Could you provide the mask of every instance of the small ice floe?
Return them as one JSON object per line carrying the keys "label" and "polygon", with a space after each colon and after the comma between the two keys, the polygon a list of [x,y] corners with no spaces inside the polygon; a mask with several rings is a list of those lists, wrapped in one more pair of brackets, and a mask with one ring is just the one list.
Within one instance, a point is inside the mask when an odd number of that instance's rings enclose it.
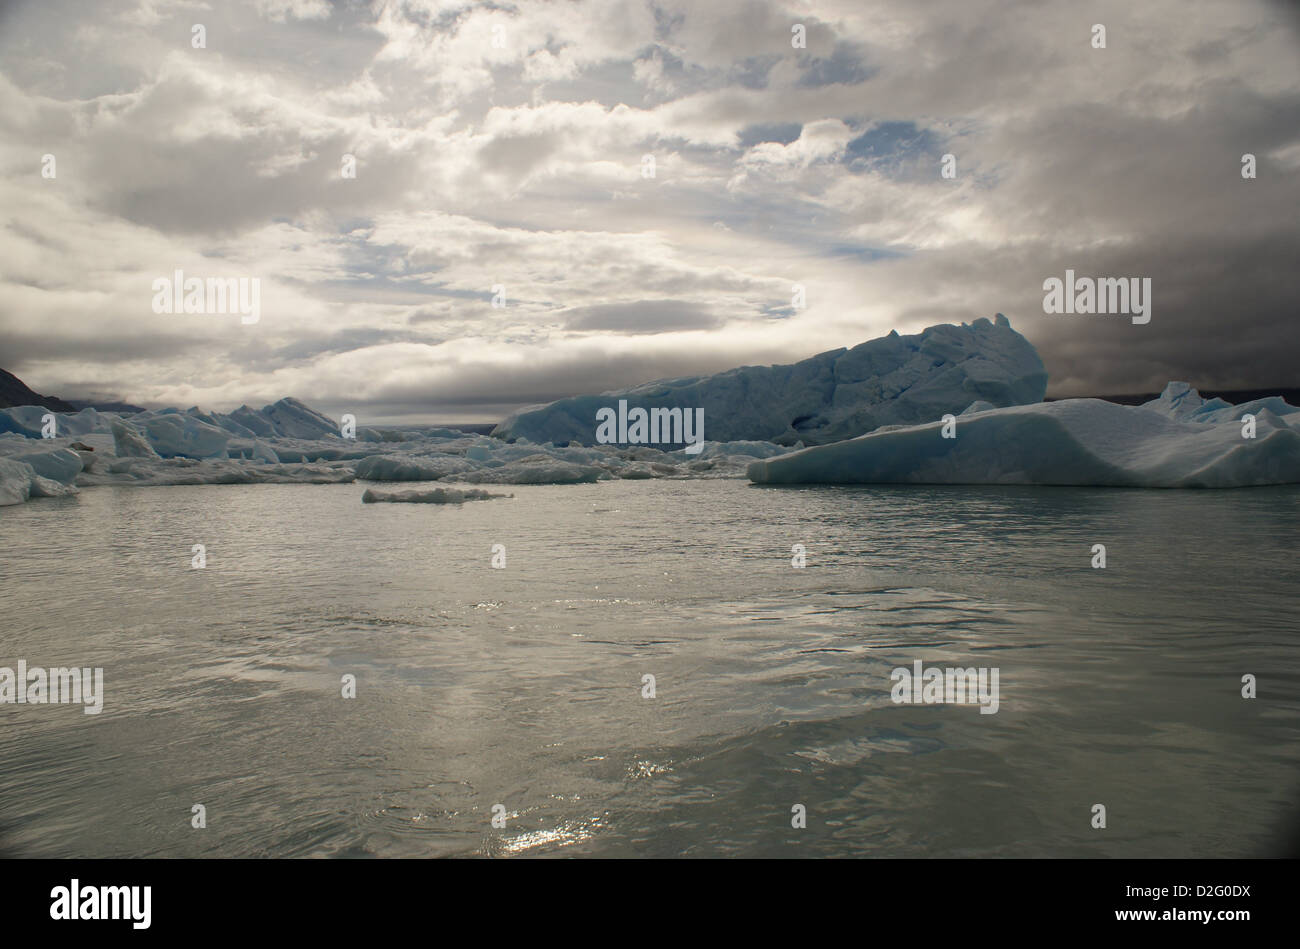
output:
{"label": "small ice floe", "polygon": [[362,503],[389,502],[436,504],[459,504],[467,501],[500,498],[513,498],[513,495],[494,494],[483,490],[475,489],[435,488],[423,490],[391,491],[378,491],[368,488],[362,495]]}

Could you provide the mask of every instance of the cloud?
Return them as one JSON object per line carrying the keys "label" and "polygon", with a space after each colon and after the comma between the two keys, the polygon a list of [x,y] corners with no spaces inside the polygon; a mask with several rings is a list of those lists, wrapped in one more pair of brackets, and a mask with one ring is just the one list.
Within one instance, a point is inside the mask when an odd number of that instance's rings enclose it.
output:
{"label": "cloud", "polygon": [[[454,0],[324,4],[318,0],[253,0],[228,4],[110,0],[91,9],[67,0],[17,0],[0,10],[0,366],[65,397],[105,390],[137,403],[228,407],[292,395],[326,407],[466,421],[585,389],[802,357],[889,332],[1004,312],[1042,351],[1054,394],[1145,391],[1173,378],[1220,389],[1295,385],[1296,208],[1300,194],[1300,24],[1291,5],[1263,0],[1212,0],[1188,18],[1174,0],[1090,4],[888,0],[866,7],[854,0],[588,0],[480,5]],[[1042,281],[1067,269],[1096,276],[1151,276],[1156,307],[1150,325],[1042,314]],[[185,318],[151,313],[149,282],[173,272],[261,279],[263,320],[251,327],[220,315]],[[1107,24],[1107,49],[1090,46],[1092,23]],[[207,48],[191,46],[192,24],[206,25]],[[1241,178],[1243,154],[1255,155],[1258,177]],[[954,155],[957,178],[940,176],[942,155]],[[793,25],[806,27],[807,48],[791,46]],[[41,177],[44,155],[56,158],[57,178]]]}
{"label": "cloud", "polygon": [[577,308],[562,315],[568,328],[574,330],[605,330],[613,332],[649,334],[680,330],[707,329],[720,325],[722,321],[698,305],[676,300],[641,300],[636,302],[602,304]]}

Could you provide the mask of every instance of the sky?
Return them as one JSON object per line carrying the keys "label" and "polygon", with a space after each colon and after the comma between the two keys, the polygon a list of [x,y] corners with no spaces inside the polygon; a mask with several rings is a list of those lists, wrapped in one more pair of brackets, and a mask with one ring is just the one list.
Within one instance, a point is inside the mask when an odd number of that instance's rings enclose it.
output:
{"label": "sky", "polygon": [[[0,0],[0,364],[43,394],[224,411],[293,396],[332,414],[351,412],[366,423],[494,421],[519,405],[744,365],[788,362],[883,335],[1004,313],[1042,354],[1052,396],[1156,392],[1173,378],[1210,390],[1300,386],[1300,4],[1270,0],[1099,2],[917,0],[519,0],[515,3],[119,0]],[[1079,275],[1152,279],[1151,322],[1139,325],[1120,315],[1044,314],[1044,280]],[[256,324],[229,313],[154,313],[154,282],[174,274],[258,279],[261,309]],[[1256,178],[1242,177],[1242,155],[1255,155]]]}

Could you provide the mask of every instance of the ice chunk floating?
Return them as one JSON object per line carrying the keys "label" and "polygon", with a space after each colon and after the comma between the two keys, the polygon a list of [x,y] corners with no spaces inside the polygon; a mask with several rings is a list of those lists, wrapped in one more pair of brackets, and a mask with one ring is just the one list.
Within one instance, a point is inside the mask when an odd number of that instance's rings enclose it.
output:
{"label": "ice chunk floating", "polygon": [[1206,403],[1184,383],[1171,383],[1160,398],[1141,406],[1125,406],[1094,399],[1080,399],[978,411],[958,417],[953,438],[943,438],[943,422],[887,428],[853,439],[751,463],[746,475],[758,484],[842,483],[1015,484],[1176,488],[1218,488],[1300,483],[1300,409],[1274,398],[1234,407],[1217,400]]}
{"label": "ice chunk floating", "polygon": [[434,488],[429,490],[381,491],[366,489],[362,496],[362,503],[392,502],[399,503],[448,504],[459,504],[469,501],[513,497],[513,495],[494,494],[483,490],[475,489]]}

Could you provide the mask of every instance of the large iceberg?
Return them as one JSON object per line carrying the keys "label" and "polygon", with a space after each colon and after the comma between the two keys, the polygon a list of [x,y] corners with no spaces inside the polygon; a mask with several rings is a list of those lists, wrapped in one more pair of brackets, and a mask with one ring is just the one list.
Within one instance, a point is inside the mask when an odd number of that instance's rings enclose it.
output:
{"label": "large iceberg", "polygon": [[1140,406],[1126,406],[1090,398],[965,412],[947,427],[952,437],[944,437],[945,424],[940,418],[920,425],[890,427],[853,439],[751,463],[746,475],[758,484],[832,483],[1013,484],[1215,488],[1300,483],[1300,409],[1274,398],[1233,406],[1219,399],[1206,402],[1185,383],[1171,383],[1159,398]]}
{"label": "large iceberg", "polygon": [[1042,401],[1048,376],[1034,347],[1011,327],[1006,317],[998,313],[994,321],[979,319],[970,324],[933,326],[916,335],[901,336],[895,332],[848,349],[836,349],[790,365],[739,368],[708,376],[665,380],[597,395],[577,396],[515,412],[492,430],[495,437],[536,442],[595,444],[597,410],[625,399],[632,408],[704,409],[705,435],[713,441],[761,440],[782,445],[820,445],[847,439],[890,424],[914,424],[958,412],[980,399],[998,407]]}

